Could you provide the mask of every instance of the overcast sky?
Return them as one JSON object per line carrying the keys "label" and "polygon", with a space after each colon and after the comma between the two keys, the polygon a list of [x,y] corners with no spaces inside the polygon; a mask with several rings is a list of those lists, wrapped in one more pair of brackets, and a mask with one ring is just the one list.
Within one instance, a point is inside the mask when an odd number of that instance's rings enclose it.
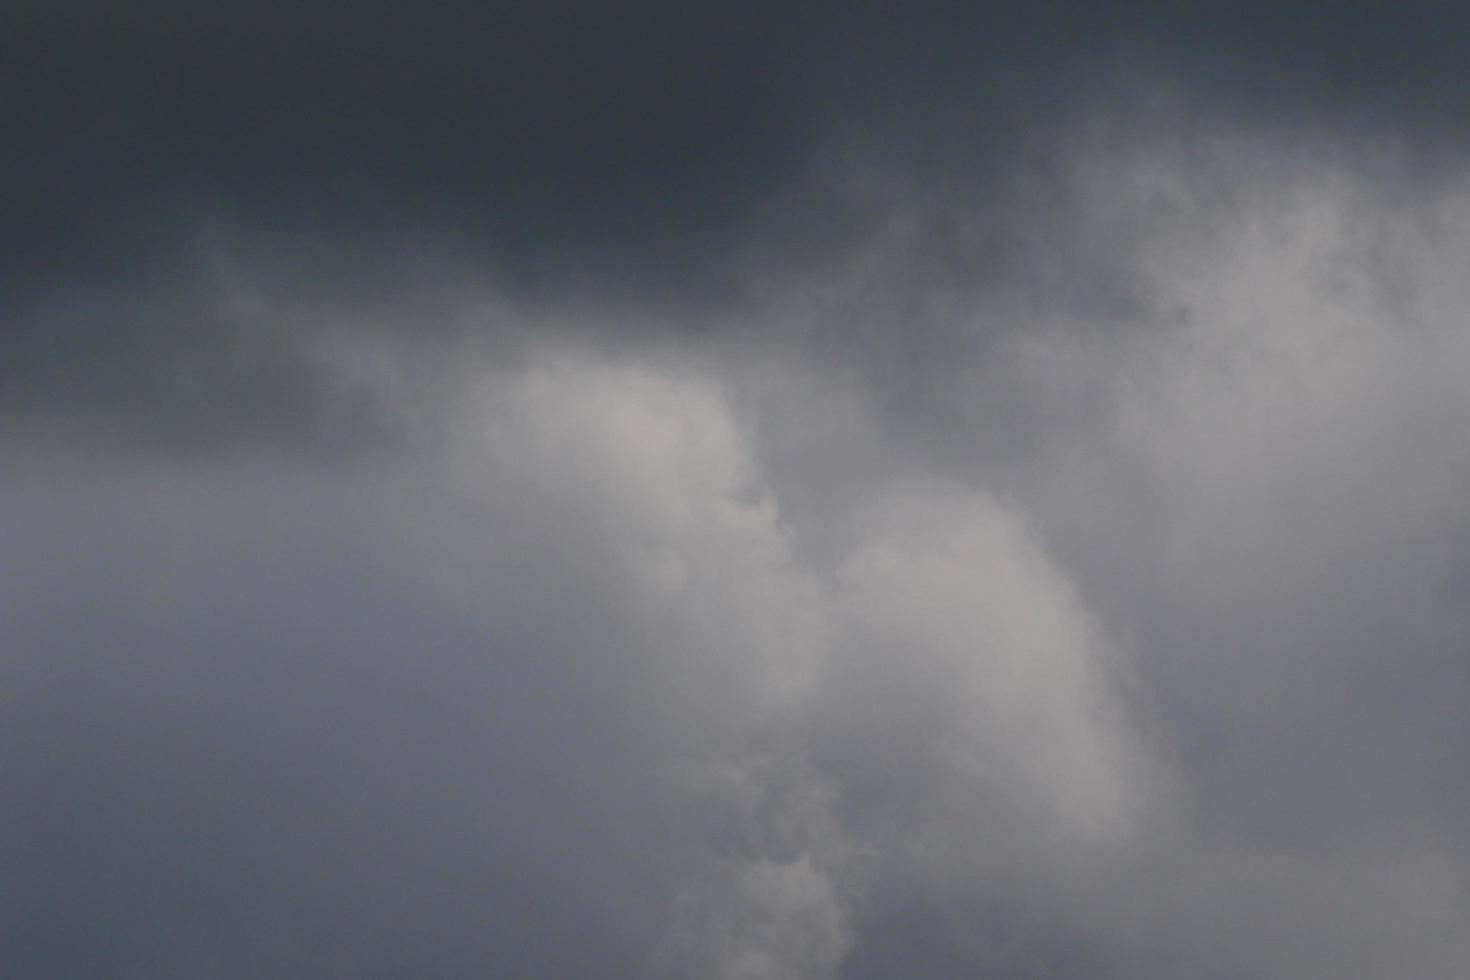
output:
{"label": "overcast sky", "polygon": [[1457,3],[1046,3],[136,2],[8,1],[0,17],[0,974],[23,979],[448,978],[676,980],[1464,980],[1470,970],[1470,6]]}

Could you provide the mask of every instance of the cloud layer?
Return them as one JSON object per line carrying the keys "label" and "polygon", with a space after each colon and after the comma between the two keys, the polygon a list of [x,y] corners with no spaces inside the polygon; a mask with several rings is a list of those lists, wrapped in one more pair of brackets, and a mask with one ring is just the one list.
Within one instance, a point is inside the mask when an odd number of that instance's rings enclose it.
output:
{"label": "cloud layer", "polygon": [[1460,13],[1424,3],[1369,9],[1057,4],[1031,17],[934,3],[920,9],[535,5],[342,6],[325,3],[109,11],[20,5],[0,72],[21,99],[2,176],[19,204],[0,244],[0,759],[0,961],[32,977],[708,977],[712,979],[1462,977],[1470,960],[1470,784],[1464,773],[1470,691],[1469,334],[1470,192],[1462,127]]}

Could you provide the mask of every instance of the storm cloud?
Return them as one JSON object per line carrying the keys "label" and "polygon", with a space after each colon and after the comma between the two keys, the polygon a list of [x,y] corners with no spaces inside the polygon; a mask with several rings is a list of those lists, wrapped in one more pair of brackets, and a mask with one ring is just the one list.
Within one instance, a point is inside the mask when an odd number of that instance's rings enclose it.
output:
{"label": "storm cloud", "polygon": [[11,4],[3,20],[0,300],[0,960],[19,977],[686,977],[715,979],[1461,977],[1470,966],[1470,332],[1469,23],[1456,5],[873,4],[318,3]]}

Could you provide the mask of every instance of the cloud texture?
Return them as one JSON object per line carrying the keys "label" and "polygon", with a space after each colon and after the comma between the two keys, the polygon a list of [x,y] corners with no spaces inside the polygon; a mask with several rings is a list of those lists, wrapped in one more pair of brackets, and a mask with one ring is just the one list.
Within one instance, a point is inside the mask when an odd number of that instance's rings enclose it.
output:
{"label": "cloud texture", "polygon": [[19,3],[7,28],[4,185],[17,203],[0,238],[0,959],[23,977],[686,977],[737,980],[1462,977],[1470,963],[1470,510],[1470,301],[1462,14],[1446,6],[1050,5],[1025,16],[971,5],[403,5],[314,3],[97,8]]}

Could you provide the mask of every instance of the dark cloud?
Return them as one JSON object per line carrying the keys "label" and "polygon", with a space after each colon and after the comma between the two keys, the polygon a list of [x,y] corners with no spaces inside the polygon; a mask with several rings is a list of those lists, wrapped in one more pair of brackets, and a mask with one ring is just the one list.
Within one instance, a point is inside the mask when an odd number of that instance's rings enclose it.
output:
{"label": "dark cloud", "polygon": [[1157,318],[1123,228],[1110,228],[1108,248],[1094,248],[1072,176],[1098,146],[1073,139],[1100,118],[1112,143],[1164,138],[1181,146],[1221,128],[1274,133],[1289,147],[1397,146],[1384,174],[1395,181],[1441,174],[1460,151],[1461,15],[1448,5],[1336,6],[1057,4],[1026,12],[968,4],[872,5],[686,4],[315,4],[152,4],[126,12],[90,5],[17,4],[7,19],[4,62],[7,216],[3,260],[7,416],[112,416],[106,424],[178,447],[291,438],[293,424],[333,447],[383,442],[340,421],[343,381],[314,359],[310,324],[242,324],[197,282],[198,225],[221,222],[297,255],[298,268],[270,270],[261,286],[288,299],[305,287],[332,296],[339,325],[388,295],[407,307],[402,334],[436,333],[412,271],[424,244],[519,305],[706,331],[769,320],[769,299],[853,268],[875,249],[900,250],[860,288],[823,312],[819,341],[928,364],[964,355],[978,336],[956,321],[979,309],[995,321],[1018,302],[1084,310],[1089,317],[1135,322]]}
{"label": "dark cloud", "polygon": [[23,2],[9,8],[0,53],[7,218],[0,243],[0,815],[0,960],[23,977],[570,976],[799,980],[888,977],[1460,977],[1469,961],[1466,745],[1467,345],[1466,15],[1451,5],[877,4],[153,3],[134,10]]}
{"label": "dark cloud", "polygon": [[940,173],[973,185],[1024,152],[1027,135],[1055,124],[1101,86],[1136,77],[1179,85],[1194,112],[1233,111],[1298,129],[1361,125],[1427,142],[1453,141],[1462,67],[1453,6],[1402,5],[1387,9],[1231,4],[1176,10],[1148,5],[1055,4],[1028,13],[963,4],[825,6],[743,5],[432,4],[411,11],[399,4],[154,4],[126,13],[88,5],[18,5],[9,19],[5,85],[17,96],[8,115],[6,183],[15,199],[6,246],[7,262],[30,274],[62,273],[91,257],[115,263],[178,209],[219,204],[284,224],[380,235],[387,218],[426,220],[486,246],[530,286],[555,289],[592,271],[667,290],[719,282],[722,253],[752,208],[782,189],[820,182],[824,141],[869,145],[925,181]]}

